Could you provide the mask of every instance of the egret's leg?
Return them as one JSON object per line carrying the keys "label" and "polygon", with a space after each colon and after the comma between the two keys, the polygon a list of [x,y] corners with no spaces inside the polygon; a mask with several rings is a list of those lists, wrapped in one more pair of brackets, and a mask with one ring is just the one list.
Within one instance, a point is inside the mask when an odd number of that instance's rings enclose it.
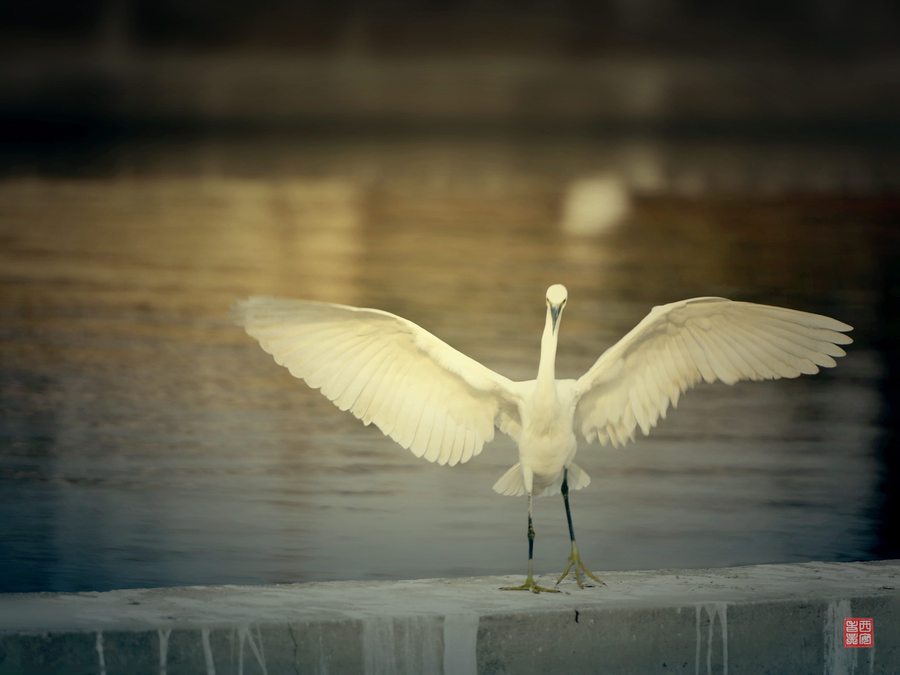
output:
{"label": "egret's leg", "polygon": [[566,568],[556,583],[557,585],[573,571],[577,583],[580,588],[584,588],[584,584],[582,578],[583,573],[601,585],[606,585],[585,566],[580,557],[576,542],[570,506],[568,496],[567,469],[564,469],[564,474],[561,489],[564,500],[567,520],[571,543],[571,549]]}
{"label": "egret's leg", "polygon": [[520,586],[506,587],[502,587],[501,590],[528,590],[535,593],[546,592],[551,592],[555,593],[560,591],[556,589],[540,586],[535,583],[533,576],[533,552],[535,533],[533,526],[532,512],[533,508],[533,500],[532,493],[528,492],[528,563],[527,577],[524,583]]}

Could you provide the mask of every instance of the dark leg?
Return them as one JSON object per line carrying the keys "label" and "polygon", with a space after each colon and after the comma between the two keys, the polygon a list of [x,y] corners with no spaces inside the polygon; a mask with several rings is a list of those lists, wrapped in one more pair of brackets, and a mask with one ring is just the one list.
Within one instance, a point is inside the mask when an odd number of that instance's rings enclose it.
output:
{"label": "dark leg", "polygon": [[570,536],[570,541],[575,542],[575,537],[571,512],[568,496],[569,492],[567,480],[567,469],[564,469],[564,472],[561,490],[563,496],[567,520],[568,528]]}
{"label": "dark leg", "polygon": [[561,491],[563,496],[571,544],[571,549],[567,567],[556,582],[557,586],[574,568],[574,573],[577,583],[580,588],[584,587],[582,576],[583,573],[601,585],[606,585],[588,569],[581,560],[579,552],[577,548],[569,499],[569,492],[567,480],[567,469],[564,469],[563,479],[561,487]]}
{"label": "dark leg", "polygon": [[532,515],[533,507],[533,498],[531,492],[528,495],[528,528],[527,532],[528,540],[528,568],[526,582],[520,586],[506,587],[501,588],[501,590],[529,590],[535,593],[546,592],[561,592],[555,589],[540,586],[535,583],[533,576],[533,553],[535,534]]}
{"label": "dark leg", "polygon": [[529,568],[530,570],[533,562],[533,553],[535,534],[533,526],[533,521],[531,503],[531,497],[529,494],[528,530],[527,528]]}

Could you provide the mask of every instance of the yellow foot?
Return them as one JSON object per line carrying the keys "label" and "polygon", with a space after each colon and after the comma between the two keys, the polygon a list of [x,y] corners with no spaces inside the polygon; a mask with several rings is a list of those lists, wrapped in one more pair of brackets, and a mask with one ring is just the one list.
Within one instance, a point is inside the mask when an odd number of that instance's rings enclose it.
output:
{"label": "yellow foot", "polygon": [[572,572],[579,588],[585,588],[583,576],[584,574],[601,586],[606,584],[596,576],[585,566],[580,557],[577,547],[573,540],[571,551],[568,560],[568,564],[564,571],[560,576],[556,583],[558,585]]}
{"label": "yellow foot", "polygon": [[533,578],[530,574],[523,584],[519,586],[503,587],[499,590],[518,591],[530,591],[537,594],[542,592],[553,593],[560,593],[558,589],[541,586],[535,583]]}

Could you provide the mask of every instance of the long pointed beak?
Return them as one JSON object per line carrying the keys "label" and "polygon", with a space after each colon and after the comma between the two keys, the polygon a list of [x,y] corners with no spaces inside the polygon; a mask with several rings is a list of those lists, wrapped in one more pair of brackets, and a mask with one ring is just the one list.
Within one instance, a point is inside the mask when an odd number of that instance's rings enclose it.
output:
{"label": "long pointed beak", "polygon": [[560,316],[562,307],[561,306],[551,305],[550,308],[552,324],[552,329],[554,333],[556,333],[559,316]]}

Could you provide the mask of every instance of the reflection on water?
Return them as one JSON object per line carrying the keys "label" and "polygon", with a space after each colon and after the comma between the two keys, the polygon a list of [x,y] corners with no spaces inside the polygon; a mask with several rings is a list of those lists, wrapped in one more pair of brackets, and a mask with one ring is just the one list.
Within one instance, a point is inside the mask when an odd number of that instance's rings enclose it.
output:
{"label": "reflection on water", "polygon": [[[879,196],[835,198],[794,188],[792,197],[761,197],[759,192],[696,192],[685,178],[657,189],[663,173],[640,152],[622,164],[618,183],[607,165],[547,144],[538,154],[476,142],[456,151],[426,143],[352,149],[320,143],[300,160],[302,148],[276,168],[239,170],[216,154],[208,172],[198,151],[177,162],[174,149],[89,177],[6,178],[0,185],[0,404],[3,408],[0,465],[0,590],[73,590],[156,585],[518,573],[525,567],[524,501],[496,496],[490,486],[515,459],[512,442],[500,438],[469,464],[451,469],[425,463],[339,411],[291,377],[227,320],[234,299],[259,292],[381,307],[409,317],[480,361],[517,380],[535,376],[546,285],[564,282],[571,292],[557,360],[560,376],[576,376],[656,304],[694,295],[721,295],[827,313],[856,326],[855,343],[835,370],[794,381],[699,387],[649,437],[622,450],[581,447],[579,463],[594,477],[591,487],[574,495],[575,518],[584,557],[596,570],[809,560],[840,560],[899,555],[887,534],[896,476],[891,388],[897,264],[897,201]],[[550,497],[536,501],[536,558],[539,571],[559,571],[568,553],[563,504]],[[621,205],[603,212],[603,190],[625,190]]]}

